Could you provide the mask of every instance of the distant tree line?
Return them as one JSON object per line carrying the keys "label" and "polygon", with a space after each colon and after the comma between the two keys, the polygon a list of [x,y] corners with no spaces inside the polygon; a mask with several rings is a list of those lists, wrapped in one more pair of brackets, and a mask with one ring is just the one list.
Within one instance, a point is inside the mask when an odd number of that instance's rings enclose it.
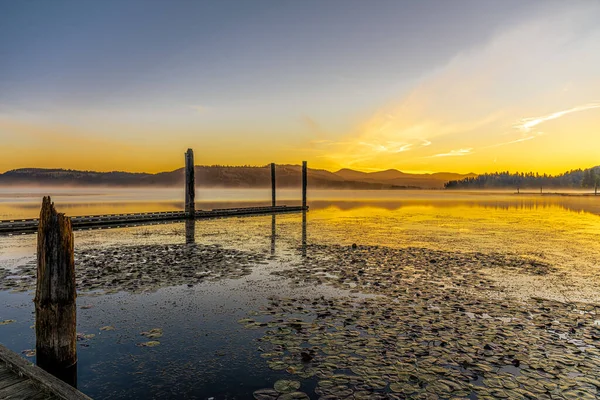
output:
{"label": "distant tree line", "polygon": [[600,166],[583,170],[581,169],[573,170],[557,175],[540,174],[531,172],[527,173],[516,173],[502,172],[486,173],[475,177],[471,177],[460,180],[453,180],[448,182],[444,185],[446,189],[480,189],[503,188],[549,188],[594,188],[600,185]]}

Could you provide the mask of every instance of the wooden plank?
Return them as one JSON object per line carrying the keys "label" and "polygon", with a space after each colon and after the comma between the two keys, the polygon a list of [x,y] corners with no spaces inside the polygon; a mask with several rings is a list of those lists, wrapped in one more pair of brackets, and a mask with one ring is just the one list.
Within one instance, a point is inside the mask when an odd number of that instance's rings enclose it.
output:
{"label": "wooden plank", "polygon": [[7,368],[9,367],[4,366],[4,368],[0,373],[0,381],[1,381],[9,376],[13,374],[13,372],[12,371]]}
{"label": "wooden plank", "polygon": [[29,379],[42,390],[46,391],[49,396],[41,398],[55,398],[65,400],[91,400],[90,398],[76,389],[45,371],[29,362],[0,344],[0,359],[13,371],[17,374],[21,374],[25,378]]}
{"label": "wooden plank", "polygon": [[4,377],[0,382],[0,390],[2,390],[6,388],[14,385],[27,379],[21,377],[14,373],[9,374],[9,375]]}
{"label": "wooden plank", "polygon": [[6,400],[13,399],[20,399],[18,400],[29,399],[33,395],[38,394],[41,390],[33,385],[30,379],[23,379],[22,381],[16,384],[6,388],[0,390],[0,399]]}
{"label": "wooden plank", "polygon": [[55,396],[44,391],[40,391],[39,393],[34,395],[27,399],[30,400],[60,400],[59,398]]}

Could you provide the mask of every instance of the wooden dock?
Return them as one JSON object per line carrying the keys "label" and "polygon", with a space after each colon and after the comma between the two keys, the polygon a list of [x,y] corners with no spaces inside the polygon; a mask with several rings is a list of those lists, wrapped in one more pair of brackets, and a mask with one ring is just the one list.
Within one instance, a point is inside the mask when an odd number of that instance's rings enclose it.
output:
{"label": "wooden dock", "polygon": [[30,363],[15,353],[0,344],[0,399],[31,400],[92,400],[90,398],[71,386],[40,368]]}
{"label": "wooden dock", "polygon": [[[158,223],[171,221],[172,222],[184,221],[187,217],[186,211],[171,211],[169,212],[159,212],[82,216],[76,216],[71,218],[74,229],[78,230],[110,227],[114,228]],[[208,211],[199,210],[195,212],[195,219],[203,219],[263,215],[300,212],[308,209],[308,207],[296,206],[284,206],[251,207],[220,209],[215,209]],[[39,219],[29,219],[0,220],[0,235],[11,235],[37,232]]]}

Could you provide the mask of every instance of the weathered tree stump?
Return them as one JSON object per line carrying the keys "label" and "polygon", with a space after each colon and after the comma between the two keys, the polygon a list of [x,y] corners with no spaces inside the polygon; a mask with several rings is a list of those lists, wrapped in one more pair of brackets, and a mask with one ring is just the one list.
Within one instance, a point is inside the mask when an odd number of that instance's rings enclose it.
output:
{"label": "weathered tree stump", "polygon": [[185,210],[187,218],[195,218],[195,182],[194,159],[193,149],[188,149],[185,155]]}
{"label": "weathered tree stump", "polygon": [[65,376],[64,371],[75,365],[77,361],[76,342],[76,286],[74,260],[74,242],[71,219],[56,211],[50,197],[44,197],[39,220],[37,243],[37,279],[35,301],[36,362],[38,366],[61,378]]}

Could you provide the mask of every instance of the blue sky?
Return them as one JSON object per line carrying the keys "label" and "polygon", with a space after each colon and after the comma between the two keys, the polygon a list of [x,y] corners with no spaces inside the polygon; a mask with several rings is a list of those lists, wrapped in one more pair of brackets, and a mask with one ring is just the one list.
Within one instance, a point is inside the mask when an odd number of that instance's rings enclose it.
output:
{"label": "blue sky", "polygon": [[[410,119],[442,115],[457,101],[469,103],[452,114],[461,115],[461,124],[470,125],[530,96],[517,119],[543,115],[595,102],[585,90],[567,102],[548,102],[541,108],[531,107],[553,85],[569,85],[568,77],[581,74],[588,82],[599,58],[591,54],[600,17],[598,3],[587,1],[558,2],[550,1],[216,1],[1,1],[0,13],[0,138],[14,146],[46,148],[52,132],[65,135],[61,143],[75,142],[70,150],[80,153],[90,146],[100,146],[105,157],[111,143],[126,150],[143,140],[147,146],[133,166],[116,150],[113,164],[90,158],[90,168],[152,170],[180,163],[180,150],[195,145],[210,148],[206,162],[243,163],[294,162],[294,151],[304,151],[318,166],[383,169],[378,151],[361,161],[357,154],[387,148],[415,150],[417,140],[446,144],[433,155],[474,148],[468,136],[485,134],[478,131],[454,132],[434,141],[436,132],[413,136],[405,127],[378,138],[364,130],[384,114],[399,116],[398,107],[420,87],[430,85],[453,68],[458,70],[452,84],[428,95],[426,116],[411,110]],[[501,73],[507,85],[494,85],[465,99],[457,92],[474,84],[470,76],[495,73],[492,60],[516,64]],[[576,46],[591,40],[576,56],[586,55],[590,69],[574,66],[562,57],[569,52],[569,41],[547,45],[552,26]],[[434,160],[408,160],[395,154],[384,157],[390,167],[415,170],[435,170],[443,167]],[[547,62],[555,63],[548,78],[532,69],[529,58],[517,51],[520,40],[527,46],[540,42],[539,69]],[[59,162],[80,166],[86,157],[65,157],[66,152],[55,158],[22,160],[42,166],[61,166]],[[175,154],[153,164],[156,155],[167,148]],[[12,159],[0,165],[0,170],[21,166]],[[335,142],[335,151],[318,145]],[[497,143],[499,132],[487,134]],[[458,123],[445,119],[447,126]]]}

